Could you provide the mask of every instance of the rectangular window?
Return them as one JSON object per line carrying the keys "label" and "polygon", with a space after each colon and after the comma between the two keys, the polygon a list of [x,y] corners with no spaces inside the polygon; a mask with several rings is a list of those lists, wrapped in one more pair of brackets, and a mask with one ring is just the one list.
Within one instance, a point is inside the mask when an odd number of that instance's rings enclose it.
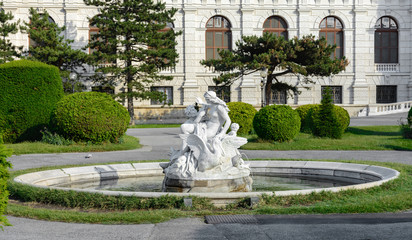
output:
{"label": "rectangular window", "polygon": [[280,90],[282,91],[272,89],[272,98],[271,96],[270,104],[286,104],[287,102],[287,94],[286,90]]}
{"label": "rectangular window", "polygon": [[157,101],[159,100],[151,100],[151,105],[160,105],[169,104],[173,104],[173,87],[169,86],[171,87],[151,87],[151,90],[154,91],[162,92],[166,97],[166,100],[163,102]]}
{"label": "rectangular window", "polygon": [[97,92],[102,92],[110,94],[114,94],[115,93],[114,88],[115,87],[105,86],[93,86],[92,89],[92,91]]}
{"label": "rectangular window", "polygon": [[230,86],[209,86],[208,89],[208,91],[213,91],[215,92],[217,97],[218,97],[225,102],[230,102]]}
{"label": "rectangular window", "polygon": [[376,103],[392,103],[397,102],[397,86],[386,85],[382,85],[380,86],[376,86],[377,90],[376,95]]}
{"label": "rectangular window", "polygon": [[342,86],[323,86],[321,88],[322,93],[322,97],[323,99],[323,94],[326,88],[329,87],[329,88],[331,92],[331,96],[334,104],[342,104]]}

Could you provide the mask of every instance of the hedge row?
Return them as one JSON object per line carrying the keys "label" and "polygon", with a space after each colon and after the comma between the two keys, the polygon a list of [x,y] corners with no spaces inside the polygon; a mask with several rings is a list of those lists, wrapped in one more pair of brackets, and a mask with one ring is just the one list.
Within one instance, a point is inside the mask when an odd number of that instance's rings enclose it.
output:
{"label": "hedge row", "polygon": [[8,167],[9,168],[11,168],[11,165],[6,159],[11,156],[12,151],[11,150],[6,148],[2,143],[1,136],[0,137],[0,229],[2,228],[1,225],[8,225],[7,219],[3,215],[5,209],[8,201],[9,192],[7,190],[7,181],[9,177]]}
{"label": "hedge row", "polygon": [[49,124],[51,114],[57,103],[63,96],[63,91],[62,82],[58,68],[43,63],[24,60],[19,60],[0,65],[0,128],[3,132],[3,137],[5,142],[15,142],[29,140],[37,140],[41,139],[41,135],[40,130]]}

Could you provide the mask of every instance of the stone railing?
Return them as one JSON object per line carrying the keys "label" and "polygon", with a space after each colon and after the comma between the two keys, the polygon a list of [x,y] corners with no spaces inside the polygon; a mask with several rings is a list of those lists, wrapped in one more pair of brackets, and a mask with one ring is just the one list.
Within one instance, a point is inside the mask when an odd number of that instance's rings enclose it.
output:
{"label": "stone railing", "polygon": [[407,102],[402,102],[383,104],[370,104],[359,112],[358,115],[359,117],[364,116],[371,116],[382,115],[391,114],[395,113],[408,112],[409,110],[412,106],[412,101],[405,101]]}
{"label": "stone railing", "polygon": [[400,70],[400,65],[396,63],[397,64],[386,63],[384,64],[375,64],[375,71],[378,72],[399,72]]}

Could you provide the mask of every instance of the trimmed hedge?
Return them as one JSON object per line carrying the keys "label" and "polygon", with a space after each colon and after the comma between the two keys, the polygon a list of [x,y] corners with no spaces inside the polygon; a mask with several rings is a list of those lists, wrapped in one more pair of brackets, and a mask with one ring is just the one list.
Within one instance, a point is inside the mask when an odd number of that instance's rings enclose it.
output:
{"label": "trimmed hedge", "polygon": [[312,131],[313,135],[320,137],[327,137],[331,138],[338,139],[342,138],[344,132],[348,127],[350,122],[350,118],[348,112],[344,109],[340,107],[333,104],[331,98],[330,91],[326,91],[321,102],[322,103],[317,110],[313,112],[313,126]]}
{"label": "trimmed hedge", "polygon": [[63,91],[62,82],[58,68],[44,63],[25,60],[14,61],[0,65],[0,126],[5,142],[13,143],[27,140],[31,141],[41,139],[41,135],[40,131],[49,124],[51,114],[56,104],[63,96]]}
{"label": "trimmed hedge", "polygon": [[237,133],[240,134],[248,134],[252,131],[253,125],[253,119],[257,111],[251,104],[240,102],[228,102],[227,105],[230,111],[228,112],[230,118],[233,123],[238,123],[240,127]]}
{"label": "trimmed hedge", "polygon": [[6,208],[8,201],[9,192],[7,190],[7,181],[9,177],[8,167],[9,168],[11,168],[11,163],[5,160],[12,155],[12,150],[6,148],[2,143],[1,136],[0,137],[0,229],[2,229],[2,225],[8,225],[8,223],[7,219],[3,216],[5,208]]}
{"label": "trimmed hedge", "polygon": [[297,108],[296,109],[301,119],[301,128],[300,130],[301,132],[310,133],[312,132],[313,124],[313,117],[312,119],[313,113],[314,111],[318,110],[319,106],[319,104],[305,104],[307,105],[302,105]]}
{"label": "trimmed hedge", "polygon": [[285,105],[271,105],[263,108],[258,112],[256,114],[253,121],[253,127],[259,138],[267,140],[271,140],[279,142],[289,141],[293,139],[299,132],[301,124],[301,121],[298,113],[289,106]]}
{"label": "trimmed hedge", "polygon": [[82,92],[65,96],[62,100],[58,102],[57,106],[52,116],[52,129],[65,138],[75,141],[80,141],[96,143],[101,143],[107,141],[114,142],[118,142],[120,137],[126,132],[130,119],[128,112],[121,104],[112,99],[112,97],[105,93],[93,92]]}

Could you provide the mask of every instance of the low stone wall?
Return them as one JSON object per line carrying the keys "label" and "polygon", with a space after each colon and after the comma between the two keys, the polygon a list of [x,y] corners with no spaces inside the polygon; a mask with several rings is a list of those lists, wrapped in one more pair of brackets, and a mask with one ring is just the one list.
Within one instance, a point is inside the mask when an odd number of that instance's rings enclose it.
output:
{"label": "low stone wall", "polygon": [[[106,191],[75,189],[78,191],[96,193],[101,193],[107,195],[118,195],[142,197],[159,197],[163,195],[192,196],[206,197],[211,199],[215,205],[220,206],[233,202],[241,198],[250,197],[257,197],[263,194],[283,196],[301,194],[308,194],[325,190],[335,192],[348,189],[362,189],[380,185],[399,176],[399,172],[388,168],[370,165],[333,162],[303,161],[251,161],[246,164],[250,164],[252,175],[275,176],[283,175],[311,177],[321,179],[332,179],[352,182],[355,184],[347,186],[301,190],[296,190],[269,192],[245,192],[223,193],[187,193],[153,192],[134,192]],[[55,185],[71,182],[80,182],[110,180],[115,179],[144,176],[156,176],[163,175],[162,170],[158,162],[150,163],[114,164],[60,169],[37,172],[21,175],[15,178],[14,181],[32,186],[44,188],[51,188],[65,190],[74,190],[69,188],[53,187]]]}

